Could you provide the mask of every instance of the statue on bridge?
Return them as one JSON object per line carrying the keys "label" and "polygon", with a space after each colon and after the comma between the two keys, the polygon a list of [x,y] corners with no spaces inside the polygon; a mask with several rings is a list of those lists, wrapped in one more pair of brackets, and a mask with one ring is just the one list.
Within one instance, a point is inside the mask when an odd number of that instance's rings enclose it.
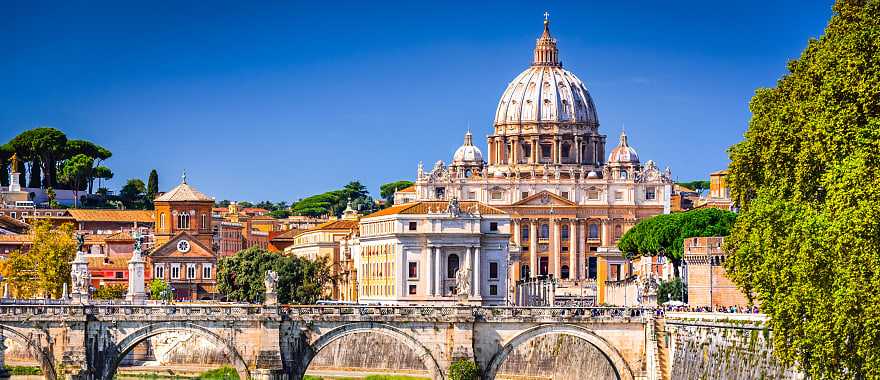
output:
{"label": "statue on bridge", "polygon": [[269,305],[277,305],[277,292],[278,274],[273,270],[267,270],[265,276],[264,280],[265,294],[265,299],[264,304]]}
{"label": "statue on bridge", "polygon": [[456,287],[456,293],[460,301],[467,301],[470,293],[470,282],[471,272],[469,268],[461,268],[455,273]]}

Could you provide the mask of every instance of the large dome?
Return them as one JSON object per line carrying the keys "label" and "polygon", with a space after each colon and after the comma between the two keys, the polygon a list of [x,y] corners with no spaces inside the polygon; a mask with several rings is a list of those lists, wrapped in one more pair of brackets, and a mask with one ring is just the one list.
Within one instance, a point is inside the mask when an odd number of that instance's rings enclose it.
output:
{"label": "large dome", "polygon": [[564,69],[558,59],[558,51],[555,40],[549,34],[549,20],[545,20],[543,34],[537,41],[532,65],[516,77],[507,87],[500,99],[495,117],[495,125],[551,122],[578,123],[597,126],[598,120],[594,104],[590,95],[582,81],[569,71]]}

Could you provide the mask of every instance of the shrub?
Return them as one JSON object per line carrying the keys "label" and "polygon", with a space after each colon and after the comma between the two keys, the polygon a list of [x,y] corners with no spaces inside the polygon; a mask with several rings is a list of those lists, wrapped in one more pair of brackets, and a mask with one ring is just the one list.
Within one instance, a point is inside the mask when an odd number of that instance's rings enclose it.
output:
{"label": "shrub", "polygon": [[478,380],[480,374],[476,364],[473,360],[458,359],[450,366],[448,379],[453,380]]}

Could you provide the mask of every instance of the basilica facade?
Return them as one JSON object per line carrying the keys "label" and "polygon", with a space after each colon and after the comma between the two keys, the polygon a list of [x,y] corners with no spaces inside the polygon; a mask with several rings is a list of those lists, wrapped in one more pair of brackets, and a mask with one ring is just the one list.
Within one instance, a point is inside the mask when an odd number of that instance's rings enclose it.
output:
{"label": "basilica facade", "polygon": [[462,200],[480,202],[508,213],[512,221],[510,244],[512,249],[510,279],[514,281],[541,276],[553,277],[563,286],[595,281],[598,285],[596,302],[603,303],[603,285],[609,281],[622,280],[631,275],[631,266],[616,248],[617,239],[640,219],[670,211],[671,175],[669,169],[662,170],[651,160],[642,162],[625,133],[621,132],[615,146],[606,153],[606,135],[602,134],[595,105],[584,83],[560,63],[556,39],[551,36],[549,20],[545,19],[543,32],[536,42],[532,64],[509,83],[499,100],[491,133],[487,137],[487,156],[475,145],[470,130],[465,134],[463,145],[455,151],[449,165],[440,160],[427,169],[420,162],[414,186],[394,198],[410,201]]}

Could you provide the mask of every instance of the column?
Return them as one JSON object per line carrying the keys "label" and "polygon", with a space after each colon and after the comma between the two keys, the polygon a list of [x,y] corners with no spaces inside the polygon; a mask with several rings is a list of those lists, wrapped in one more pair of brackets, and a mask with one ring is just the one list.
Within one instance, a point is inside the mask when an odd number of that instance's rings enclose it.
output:
{"label": "column", "polygon": [[500,163],[504,164],[505,163],[509,163],[508,156],[508,142],[506,137],[501,137],[501,142],[499,145],[501,148],[501,159]]}
{"label": "column", "polygon": [[442,284],[442,270],[441,251],[440,247],[436,246],[433,248],[434,252],[434,280],[435,296],[443,296],[444,292]]}
{"label": "column", "polygon": [[554,136],[552,141],[551,154],[552,159],[552,163],[557,164],[559,163],[559,159],[558,150],[559,140],[557,136]]}
{"label": "column", "polygon": [[571,219],[569,226],[569,279],[573,280],[577,280],[577,258],[578,236],[576,232],[577,230],[577,223],[575,219]]}
{"label": "column", "polygon": [[[473,248],[471,247],[467,247],[466,252],[466,259],[464,265],[460,268],[465,269],[469,269],[472,273],[473,271],[472,258],[472,252]],[[469,296],[473,294],[473,273],[472,274],[471,272],[471,287]]]}
{"label": "column", "polygon": [[538,272],[537,244],[537,221],[533,219],[529,219],[529,233],[530,245],[529,249],[530,269],[529,277],[532,278],[536,277]]}
{"label": "column", "polygon": [[575,137],[576,158],[578,164],[582,164],[582,138],[578,136]]}
{"label": "column", "polygon": [[510,148],[510,163],[516,165],[514,164],[518,164],[518,148],[517,141],[516,137],[511,137],[508,143],[509,143]]}
{"label": "column", "polygon": [[435,285],[434,276],[435,275],[434,268],[434,251],[433,246],[428,245],[427,266],[426,275],[427,273],[427,292],[426,292],[429,297],[434,295],[434,283]]}
{"label": "column", "polygon": [[477,298],[481,298],[481,268],[480,247],[473,247],[474,261],[474,278],[472,287],[474,292],[474,296]]}
{"label": "column", "polygon": [[532,141],[530,148],[532,152],[531,157],[531,161],[530,163],[534,164],[539,162],[538,155],[539,150],[538,148],[539,142],[538,138],[534,137],[530,140]]}
{"label": "column", "polygon": [[551,228],[552,232],[551,243],[552,257],[551,264],[551,271],[556,279],[560,279],[561,259],[561,240],[560,225],[559,221],[555,219],[551,219]]}
{"label": "column", "polygon": [[491,138],[489,138],[487,142],[487,156],[488,164],[491,165],[494,163],[493,156],[493,142]]}
{"label": "column", "polygon": [[578,247],[579,253],[579,257],[578,262],[583,262],[580,273],[580,279],[586,279],[588,275],[587,260],[587,254],[588,250],[585,241],[585,231],[588,226],[585,220],[580,220],[578,224],[579,224]]}

